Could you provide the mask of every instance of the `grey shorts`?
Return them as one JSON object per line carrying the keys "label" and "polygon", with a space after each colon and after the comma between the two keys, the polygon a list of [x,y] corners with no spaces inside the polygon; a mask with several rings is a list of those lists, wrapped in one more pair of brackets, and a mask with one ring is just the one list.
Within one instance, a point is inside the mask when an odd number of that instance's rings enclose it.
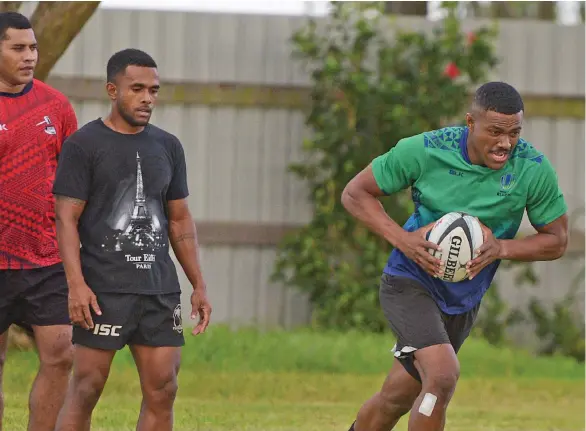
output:
{"label": "grey shorts", "polygon": [[421,377],[414,365],[414,352],[419,349],[440,344],[451,344],[457,354],[465,340],[469,335],[477,316],[480,304],[466,313],[455,315],[449,315],[442,312],[429,292],[416,280],[408,278],[383,274],[380,286],[379,295],[381,306],[392,330],[397,338],[397,343],[393,349],[394,355],[414,378],[421,381]]}

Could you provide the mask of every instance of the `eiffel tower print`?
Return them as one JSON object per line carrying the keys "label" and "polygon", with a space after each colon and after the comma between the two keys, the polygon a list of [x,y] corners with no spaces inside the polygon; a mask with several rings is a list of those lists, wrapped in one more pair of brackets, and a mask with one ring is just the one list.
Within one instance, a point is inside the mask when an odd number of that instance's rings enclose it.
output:
{"label": "eiffel tower print", "polygon": [[161,237],[160,233],[154,227],[152,218],[147,207],[145,198],[140,156],[137,151],[136,191],[133,210],[129,223],[125,230],[118,236],[115,248],[117,252],[123,250],[127,244],[132,246],[132,248],[144,250],[145,249],[153,250],[160,247],[159,241]]}

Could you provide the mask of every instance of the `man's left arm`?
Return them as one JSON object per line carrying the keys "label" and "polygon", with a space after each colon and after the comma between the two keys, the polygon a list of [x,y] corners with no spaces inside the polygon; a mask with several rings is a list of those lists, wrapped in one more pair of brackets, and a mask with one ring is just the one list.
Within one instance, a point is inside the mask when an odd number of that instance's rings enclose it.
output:
{"label": "man's left arm", "polygon": [[543,261],[559,259],[565,252],[568,239],[568,227],[567,206],[562,192],[559,187],[556,172],[548,159],[544,157],[533,180],[529,185],[528,199],[526,208],[529,220],[538,233],[522,239],[510,240],[501,240],[501,254],[500,258],[509,260],[524,261]]}
{"label": "man's left arm", "polygon": [[200,262],[196,227],[187,202],[188,191],[186,165],[184,151],[178,140],[174,144],[174,163],[172,179],[166,195],[169,221],[169,240],[176,257],[193,287],[191,298],[192,312],[190,317],[194,320],[198,314],[201,320],[193,331],[194,335],[204,332],[209,324],[211,312],[211,307],[207,298],[207,288],[203,278]]}
{"label": "man's left arm", "polygon": [[207,298],[207,289],[204,281],[200,263],[196,228],[195,223],[190,213],[186,199],[172,200],[168,202],[169,224],[169,239],[176,257],[184,271],[193,288],[193,292],[191,296],[192,312],[190,317],[194,320],[198,314],[200,317],[200,321],[193,331],[194,335],[205,332],[210,320],[211,311],[211,307]]}
{"label": "man's left arm", "polygon": [[199,251],[196,227],[188,206],[187,199],[179,199],[177,200],[168,201],[169,225],[169,239],[174,252],[187,277],[194,289],[205,289],[199,258]]}
{"label": "man's left arm", "polygon": [[559,259],[566,251],[568,239],[568,225],[567,206],[562,192],[559,187],[556,173],[548,159],[544,157],[535,176],[529,185],[529,190],[526,208],[529,220],[538,233],[521,239],[499,240],[495,238],[490,230],[483,225],[485,241],[477,251],[477,257],[469,262],[468,267],[470,278],[474,277],[485,267],[496,260],[507,260],[528,262],[539,261],[549,261]]}
{"label": "man's left arm", "polygon": [[78,121],[74,110],[71,104],[68,100],[65,100],[62,106],[61,117],[61,141],[59,144],[59,152],[61,151],[61,147],[65,140],[75,132],[78,128]]}
{"label": "man's left arm", "polygon": [[534,226],[537,231],[536,234],[520,239],[504,240],[500,240],[500,259],[528,262],[537,261],[547,261],[559,259],[565,252],[567,246],[568,236],[568,216],[564,214],[549,224],[541,226]]}

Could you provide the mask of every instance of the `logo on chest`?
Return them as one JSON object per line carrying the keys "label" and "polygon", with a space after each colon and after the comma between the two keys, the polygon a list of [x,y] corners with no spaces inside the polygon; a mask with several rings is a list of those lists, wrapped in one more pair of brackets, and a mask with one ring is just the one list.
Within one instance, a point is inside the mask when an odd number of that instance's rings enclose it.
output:
{"label": "logo on chest", "polygon": [[44,116],[43,121],[40,122],[35,125],[37,126],[41,126],[45,125],[45,127],[44,132],[49,135],[56,135],[56,129],[53,125],[49,117],[50,116]]}
{"label": "logo on chest", "polygon": [[501,176],[500,181],[500,189],[497,193],[497,196],[508,196],[510,193],[516,181],[516,178],[514,173],[513,173],[508,172]]}

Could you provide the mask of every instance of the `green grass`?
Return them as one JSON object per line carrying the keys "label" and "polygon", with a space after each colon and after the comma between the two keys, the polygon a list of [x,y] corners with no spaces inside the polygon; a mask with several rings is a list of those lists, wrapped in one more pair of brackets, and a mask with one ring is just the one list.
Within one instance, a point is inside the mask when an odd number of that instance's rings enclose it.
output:
{"label": "green grass", "polygon": [[[233,333],[224,327],[215,327],[202,337],[188,337],[183,356],[179,392],[175,407],[175,430],[180,431],[346,431],[360,405],[378,389],[391,362],[389,350],[394,341],[387,335],[316,333],[302,330],[293,332],[241,330]],[[446,430],[451,431],[563,431],[584,430],[584,366],[566,358],[537,358],[524,351],[495,348],[479,340],[470,339],[461,351],[462,377],[451,405]],[[94,414],[93,430],[102,431],[134,430],[140,398],[138,378],[128,351],[123,351],[118,354],[104,394]],[[25,430],[27,393],[34,376],[37,362],[34,353],[13,352],[9,355],[5,379],[6,409],[5,430]],[[406,420],[402,420],[397,430],[406,431]]]}

